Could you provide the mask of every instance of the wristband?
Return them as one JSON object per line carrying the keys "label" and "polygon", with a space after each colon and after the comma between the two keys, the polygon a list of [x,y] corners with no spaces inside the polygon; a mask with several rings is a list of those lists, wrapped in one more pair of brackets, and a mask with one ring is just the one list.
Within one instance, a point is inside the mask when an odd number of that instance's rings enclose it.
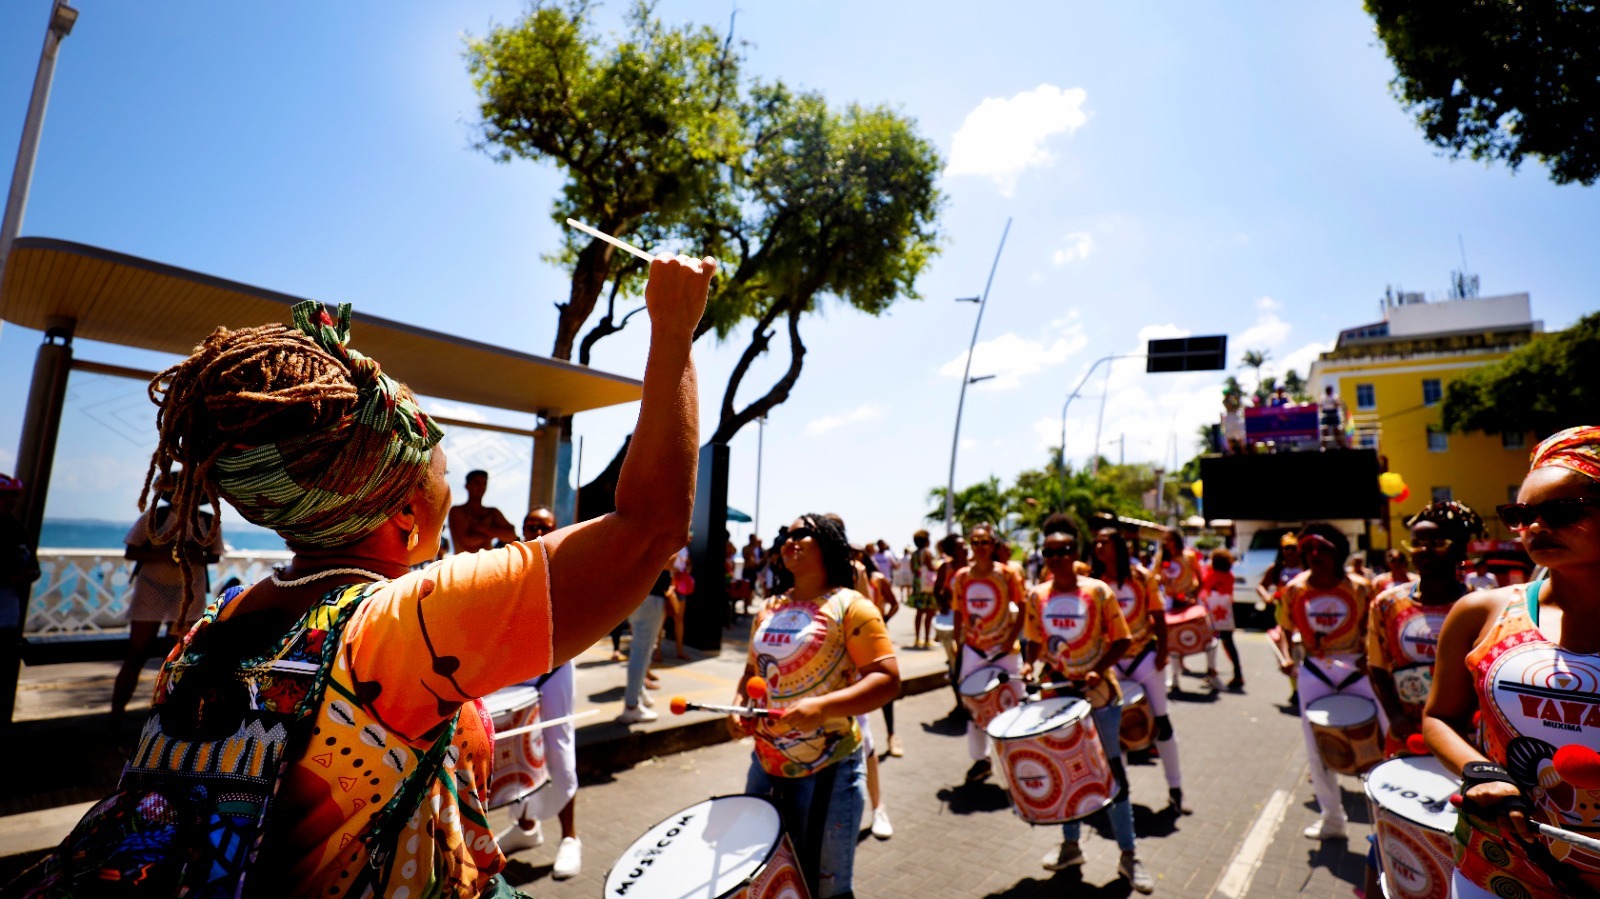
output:
{"label": "wristband", "polygon": [[1471,789],[1476,786],[1488,783],[1506,783],[1514,786],[1518,786],[1504,767],[1493,763],[1484,761],[1472,761],[1463,766],[1461,791],[1463,795]]}

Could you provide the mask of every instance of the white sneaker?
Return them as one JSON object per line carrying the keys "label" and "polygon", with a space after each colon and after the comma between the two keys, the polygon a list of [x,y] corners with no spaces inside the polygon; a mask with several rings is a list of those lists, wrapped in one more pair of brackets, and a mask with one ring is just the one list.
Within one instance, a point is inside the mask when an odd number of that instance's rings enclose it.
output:
{"label": "white sneaker", "polygon": [[625,707],[624,711],[615,718],[616,722],[627,724],[652,722],[658,720],[658,715],[649,709],[641,706]]}
{"label": "white sneaker", "polygon": [[503,852],[507,854],[542,846],[545,840],[540,823],[535,821],[531,829],[525,830],[520,827],[514,822],[508,828],[497,835],[496,840]]}
{"label": "white sneaker", "polygon": [[553,879],[558,880],[568,879],[575,876],[581,871],[582,857],[582,848],[581,841],[575,837],[564,837],[559,844],[551,875]]}
{"label": "white sneaker", "polygon": [[885,806],[881,805],[874,809],[871,830],[873,836],[881,840],[886,840],[892,837],[894,832]]}
{"label": "white sneaker", "polygon": [[648,691],[642,690],[640,692],[640,697],[641,705],[648,709],[653,709],[655,706],[655,701]]}
{"label": "white sneaker", "polygon": [[1343,818],[1335,819],[1323,817],[1314,824],[1307,827],[1303,830],[1303,835],[1309,839],[1322,841],[1331,840],[1341,840],[1346,838],[1346,824]]}

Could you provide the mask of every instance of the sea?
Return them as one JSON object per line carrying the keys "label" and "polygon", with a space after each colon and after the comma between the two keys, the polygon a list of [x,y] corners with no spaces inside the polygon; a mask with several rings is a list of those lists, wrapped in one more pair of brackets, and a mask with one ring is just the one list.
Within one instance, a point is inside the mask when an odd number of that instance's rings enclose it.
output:
{"label": "sea", "polygon": [[[107,549],[123,547],[125,538],[134,521],[119,522],[91,519],[47,519],[42,522],[39,546],[43,548],[66,549]],[[282,551],[287,549],[281,537],[269,530],[246,524],[235,524],[224,522],[223,537],[226,544],[231,550],[262,551]]]}

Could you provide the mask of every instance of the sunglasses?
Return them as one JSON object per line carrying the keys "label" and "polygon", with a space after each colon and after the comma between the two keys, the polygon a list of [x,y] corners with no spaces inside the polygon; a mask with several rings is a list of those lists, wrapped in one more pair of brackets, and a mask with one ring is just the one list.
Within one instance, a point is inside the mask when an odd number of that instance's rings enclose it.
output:
{"label": "sunglasses", "polygon": [[968,541],[969,545],[974,547],[981,546],[990,546],[995,545],[996,541],[992,539],[973,539]]}
{"label": "sunglasses", "polygon": [[816,538],[817,532],[807,527],[791,528],[784,537],[784,542],[802,540],[808,538]]}
{"label": "sunglasses", "polygon": [[1075,555],[1077,551],[1077,546],[1068,544],[1070,545],[1046,548],[1041,551],[1041,555],[1045,558],[1062,558]]}
{"label": "sunglasses", "polygon": [[1600,506],[1600,499],[1589,497],[1556,499],[1534,504],[1518,503],[1504,504],[1497,507],[1499,517],[1506,526],[1515,529],[1525,529],[1541,519],[1548,527],[1559,528],[1574,525],[1583,518],[1587,507]]}

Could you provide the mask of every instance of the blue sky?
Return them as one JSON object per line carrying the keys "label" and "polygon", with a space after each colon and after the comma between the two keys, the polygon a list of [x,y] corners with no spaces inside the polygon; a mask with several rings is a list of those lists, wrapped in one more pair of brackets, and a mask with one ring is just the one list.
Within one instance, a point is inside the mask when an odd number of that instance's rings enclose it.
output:
{"label": "blue sky", "polygon": [[[904,542],[928,509],[927,489],[945,482],[961,365],[976,310],[951,300],[980,293],[1006,217],[1015,219],[996,279],[972,371],[999,376],[969,392],[957,483],[1040,465],[1059,436],[1061,401],[1095,357],[1137,349],[1148,335],[1227,332],[1233,355],[1255,346],[1300,369],[1344,327],[1374,320],[1385,284],[1438,293],[1460,263],[1459,236],[1486,294],[1529,291],[1536,317],[1554,329],[1597,307],[1599,213],[1591,189],[1553,186],[1536,163],[1519,172],[1439,157],[1387,92],[1392,70],[1359,3],[1006,4],[1004,14],[972,4],[820,3],[740,8],[736,32],[749,44],[746,72],[824,92],[833,103],[889,103],[914,119],[945,156],[944,250],[918,284],[924,298],[876,319],[832,305],[804,326],[809,353],[799,386],[766,427],[762,530],[810,509],[840,512],[856,537]],[[520,15],[516,2],[310,4],[82,3],[79,25],[63,45],[23,234],[75,240],[528,351],[548,353],[567,274],[541,260],[560,240],[549,209],[562,180],[552,167],[525,161],[497,165],[471,146],[475,101],[461,57],[464,36]],[[153,437],[140,384],[77,375],[64,431],[49,515],[126,519]],[[1215,417],[1218,375],[1146,376],[1135,361],[1114,371],[1103,433],[1135,461],[1191,452],[1195,425]],[[50,3],[22,0],[0,6],[0,154],[15,148]],[[525,445],[481,431],[452,434],[455,475],[469,459],[495,471],[490,500],[519,515],[526,496]],[[5,325],[0,343],[0,471],[12,467],[37,333]],[[608,460],[636,413],[630,406],[578,417],[588,474]],[[698,346],[707,434],[744,332],[730,344]],[[596,367],[635,376],[642,370],[644,329],[635,327],[598,345]],[[755,511],[755,427],[734,440],[731,503]],[[1097,398],[1073,405],[1067,453],[1081,459],[1092,451]],[[662,16],[726,27],[730,4],[663,0]],[[171,358],[79,341],[79,357],[155,369]],[[781,352],[754,370],[745,395],[787,365]],[[519,425],[517,415],[452,408],[441,411]],[[599,11],[608,28],[625,7],[611,2]]]}

